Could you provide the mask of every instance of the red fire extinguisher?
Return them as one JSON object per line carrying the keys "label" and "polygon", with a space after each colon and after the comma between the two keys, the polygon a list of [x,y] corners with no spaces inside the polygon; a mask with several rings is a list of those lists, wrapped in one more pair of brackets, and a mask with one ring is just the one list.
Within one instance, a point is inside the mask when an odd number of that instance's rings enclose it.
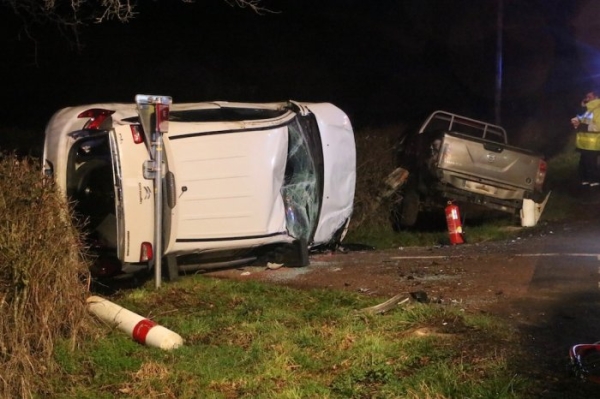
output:
{"label": "red fire extinguisher", "polygon": [[453,245],[462,244],[465,242],[464,240],[461,221],[460,214],[458,206],[449,201],[447,206],[445,210],[446,219],[450,242]]}

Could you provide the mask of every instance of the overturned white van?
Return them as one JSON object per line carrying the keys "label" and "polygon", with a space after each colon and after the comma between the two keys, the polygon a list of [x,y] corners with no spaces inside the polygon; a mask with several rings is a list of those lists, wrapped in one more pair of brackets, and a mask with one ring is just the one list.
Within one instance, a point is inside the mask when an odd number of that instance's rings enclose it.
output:
{"label": "overturned white van", "polygon": [[167,260],[170,277],[180,271],[234,264],[273,261],[295,267],[308,264],[308,251],[322,247],[337,247],[343,238],[352,214],[356,175],[356,156],[352,126],[346,114],[330,103],[302,103],[290,101],[277,103],[249,103],[207,102],[170,105],[168,132],[163,136],[162,177],[162,232],[161,254],[154,253],[155,202],[153,181],[145,173],[144,164],[149,160],[151,150],[140,122],[136,104],[105,103],[72,107],[59,110],[47,124],[43,159],[45,175],[52,178],[73,204],[76,215],[84,219],[90,246],[99,257],[93,271],[98,275],[112,275],[150,269],[158,256]]}

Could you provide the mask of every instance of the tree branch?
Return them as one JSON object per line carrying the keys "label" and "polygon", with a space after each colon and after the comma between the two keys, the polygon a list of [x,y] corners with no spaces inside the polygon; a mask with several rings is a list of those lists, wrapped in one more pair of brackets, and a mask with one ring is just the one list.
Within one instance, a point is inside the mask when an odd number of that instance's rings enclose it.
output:
{"label": "tree branch", "polygon": [[[8,7],[18,16],[31,23],[51,23],[63,27],[73,28],[91,21],[100,23],[110,20],[117,20],[121,22],[127,22],[138,14],[135,10],[136,0],[0,0],[0,6]],[[271,11],[261,5],[261,0],[222,0],[233,7],[247,8],[258,14],[262,14]],[[185,3],[192,3],[196,0],[179,0]]]}

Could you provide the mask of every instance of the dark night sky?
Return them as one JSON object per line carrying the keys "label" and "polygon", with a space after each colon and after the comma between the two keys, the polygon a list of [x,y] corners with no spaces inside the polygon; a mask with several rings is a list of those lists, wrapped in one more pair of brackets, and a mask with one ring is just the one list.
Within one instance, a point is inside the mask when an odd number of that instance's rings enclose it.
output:
{"label": "dark night sky", "polygon": [[[329,101],[347,111],[356,127],[375,126],[417,121],[435,109],[444,109],[493,121],[496,44],[496,0],[264,0],[264,5],[279,13],[257,15],[248,10],[233,8],[221,0],[198,0],[192,5],[173,0],[144,1],[136,18],[127,24],[112,23],[82,27],[80,37],[83,48],[78,52],[55,29],[34,28],[35,42],[24,36],[19,22],[4,9],[0,26],[0,41],[5,54],[0,65],[0,77],[4,93],[0,115],[0,126],[42,127],[53,112],[64,106],[101,101],[132,101],[136,93],[171,95],[176,102],[218,100],[241,101]],[[600,45],[587,39],[600,40],[595,15],[600,15],[600,8],[591,0],[504,0],[504,61],[502,123],[517,132],[530,125],[549,132],[546,136],[556,136],[568,129],[568,120],[595,75],[593,59]]]}

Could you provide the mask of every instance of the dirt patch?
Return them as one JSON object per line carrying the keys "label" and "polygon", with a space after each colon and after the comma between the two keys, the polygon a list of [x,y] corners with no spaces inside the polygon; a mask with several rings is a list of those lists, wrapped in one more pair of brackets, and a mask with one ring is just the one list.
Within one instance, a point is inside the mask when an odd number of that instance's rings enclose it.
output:
{"label": "dirt patch", "polygon": [[389,250],[337,252],[311,255],[309,266],[302,268],[280,268],[275,270],[262,266],[250,266],[237,269],[210,272],[205,274],[218,278],[266,281],[302,289],[332,289],[358,292],[369,296],[388,297],[403,293],[425,292],[429,300],[437,303],[452,304],[474,310],[482,310],[525,294],[534,269],[527,259],[510,255],[524,245],[522,240],[513,240],[508,242],[479,245],[441,246],[428,248],[418,247]]}
{"label": "dirt patch", "polygon": [[[208,272],[206,276],[239,280],[257,280],[302,289],[332,289],[350,291],[385,299],[404,293],[408,298],[413,293],[425,294],[429,301],[439,304],[458,307],[466,312],[491,314],[502,318],[513,325],[520,338],[521,346],[517,349],[525,353],[526,357],[516,356],[515,367],[520,376],[536,381],[540,389],[530,397],[551,398],[583,398],[600,397],[600,385],[581,384],[567,370],[569,346],[579,343],[588,343],[600,340],[600,313],[596,318],[595,306],[600,305],[598,285],[598,267],[594,263],[593,253],[600,231],[593,220],[582,220],[563,224],[543,224],[532,230],[522,230],[518,238],[497,242],[453,246],[413,247],[372,251],[356,251],[313,254],[307,267],[270,269],[263,265]],[[574,255],[565,262],[563,274],[545,274],[550,257],[555,250]],[[571,272],[580,274],[577,281],[569,282]],[[548,257],[535,257],[531,254],[543,254]],[[583,255],[589,263],[584,267]],[[498,344],[490,341],[490,348]]]}

